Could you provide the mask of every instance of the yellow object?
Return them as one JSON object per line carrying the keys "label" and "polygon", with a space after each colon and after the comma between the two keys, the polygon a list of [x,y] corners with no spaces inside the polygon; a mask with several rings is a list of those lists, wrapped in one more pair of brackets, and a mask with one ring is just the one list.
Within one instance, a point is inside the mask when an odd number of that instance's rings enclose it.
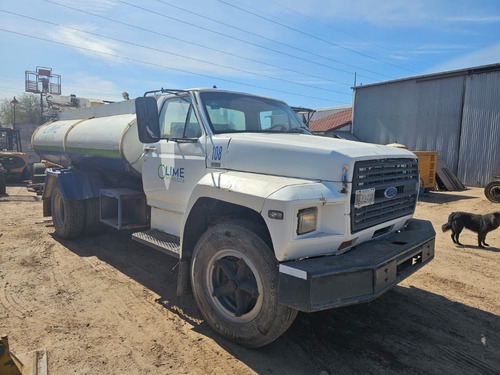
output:
{"label": "yellow object", "polygon": [[27,156],[25,153],[13,151],[0,151],[0,164],[2,164],[3,168],[6,169],[9,177],[13,177],[22,178],[25,169],[28,163]]}
{"label": "yellow object", "polygon": [[436,177],[437,159],[437,152],[433,151],[412,151],[418,158],[419,165],[420,183],[420,188],[434,189],[436,184],[435,175]]}
{"label": "yellow object", "polygon": [[13,353],[11,353],[9,349],[8,338],[7,336],[2,336],[0,342],[0,374],[5,375],[22,375],[22,365],[18,359],[17,359]]}

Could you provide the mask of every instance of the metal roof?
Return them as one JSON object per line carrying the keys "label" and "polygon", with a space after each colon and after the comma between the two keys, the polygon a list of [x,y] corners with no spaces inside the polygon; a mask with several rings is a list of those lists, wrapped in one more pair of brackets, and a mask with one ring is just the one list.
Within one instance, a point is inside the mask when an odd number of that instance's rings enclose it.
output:
{"label": "metal roof", "polygon": [[329,132],[338,128],[351,124],[352,116],[352,108],[348,108],[338,112],[316,120],[310,122],[309,127],[312,132]]}
{"label": "metal roof", "polygon": [[364,88],[395,83],[407,81],[414,80],[418,82],[422,82],[430,80],[449,78],[460,76],[466,76],[468,75],[484,73],[500,71],[500,62],[495,64],[485,65],[476,67],[472,67],[463,69],[428,74],[404,78],[381,82],[357,86],[351,87],[356,90]]}

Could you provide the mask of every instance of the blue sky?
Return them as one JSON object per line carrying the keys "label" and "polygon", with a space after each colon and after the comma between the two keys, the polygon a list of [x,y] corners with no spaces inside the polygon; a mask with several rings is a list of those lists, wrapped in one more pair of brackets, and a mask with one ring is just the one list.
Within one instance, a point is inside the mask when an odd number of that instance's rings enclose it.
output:
{"label": "blue sky", "polygon": [[120,101],[125,90],[131,98],[143,95],[145,91],[161,88],[213,87],[249,92],[281,99],[294,106],[317,108],[351,104],[353,83],[367,84],[437,72],[500,63],[500,0],[443,1],[303,0],[146,0],[141,1],[125,0],[0,0],[0,101],[24,93],[25,70],[33,71],[39,66],[52,68],[53,73],[62,75],[62,95]]}

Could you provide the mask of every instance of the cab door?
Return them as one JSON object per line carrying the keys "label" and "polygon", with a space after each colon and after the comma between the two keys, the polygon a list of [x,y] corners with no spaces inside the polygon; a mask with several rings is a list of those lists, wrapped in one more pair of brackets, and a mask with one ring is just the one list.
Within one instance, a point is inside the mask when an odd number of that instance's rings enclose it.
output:
{"label": "cab door", "polygon": [[[152,207],[152,228],[163,227],[154,222],[163,216],[167,221],[171,219],[179,225],[181,219],[185,212],[189,197],[193,189],[206,172],[206,158],[205,135],[196,115],[189,95],[178,96],[165,100],[161,108],[159,117],[160,127],[160,140],[156,143],[145,146],[146,153],[143,159],[142,174],[144,191],[146,195],[148,204]],[[178,234],[179,230],[174,223],[162,226],[172,234]],[[164,214],[158,212],[154,210],[163,210]]]}

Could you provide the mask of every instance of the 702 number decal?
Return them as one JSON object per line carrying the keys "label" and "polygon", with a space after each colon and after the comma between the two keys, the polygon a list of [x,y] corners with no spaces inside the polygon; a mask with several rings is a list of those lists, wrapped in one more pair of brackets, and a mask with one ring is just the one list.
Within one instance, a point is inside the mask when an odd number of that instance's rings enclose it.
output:
{"label": "702 number decal", "polygon": [[214,146],[212,152],[212,160],[221,160],[222,156],[222,146]]}

